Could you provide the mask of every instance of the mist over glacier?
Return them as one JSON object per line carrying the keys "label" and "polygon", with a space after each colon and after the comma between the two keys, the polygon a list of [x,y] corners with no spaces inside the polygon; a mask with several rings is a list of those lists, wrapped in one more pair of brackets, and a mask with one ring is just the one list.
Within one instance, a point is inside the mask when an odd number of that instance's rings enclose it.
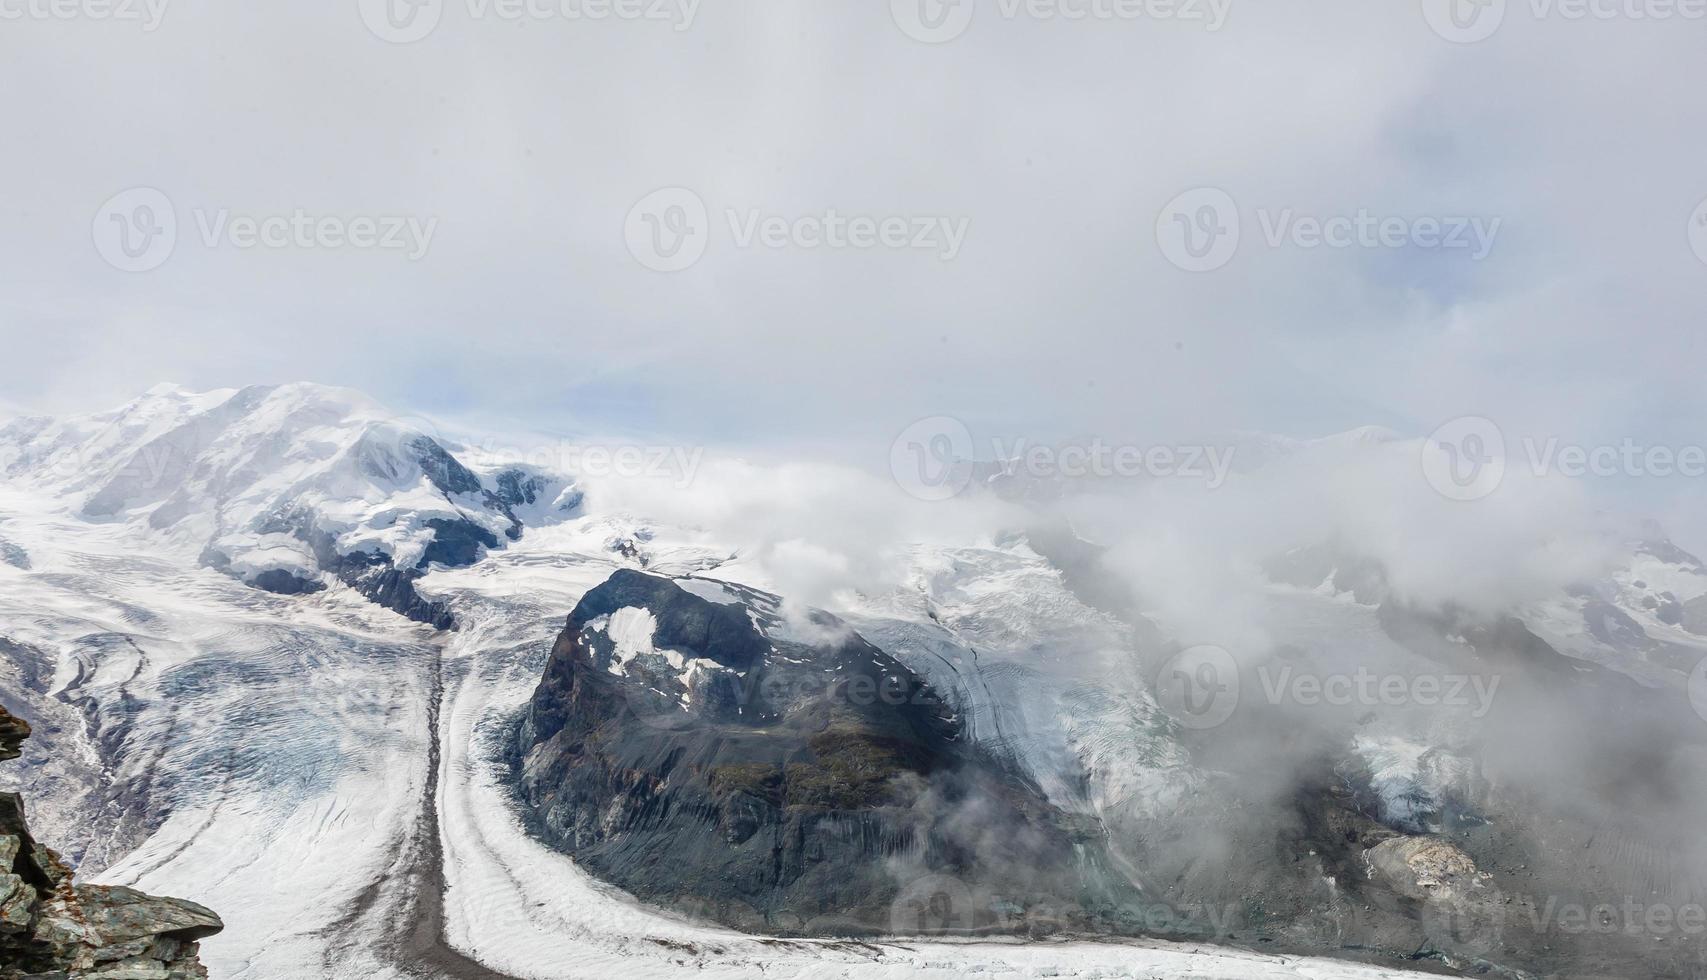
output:
{"label": "mist over glacier", "polygon": [[0,159],[0,965],[0,972],[230,978],[897,977],[1703,977],[1707,960],[1707,450],[1701,370],[1707,226],[1701,0],[901,0],[835,5],[643,0],[340,0],[327,4],[223,5],[204,0],[0,0],[8,146]]}
{"label": "mist over glacier", "polygon": [[[1629,895],[1683,910],[1699,899],[1702,854],[1683,829],[1700,810],[1703,721],[1690,681],[1707,655],[1707,569],[1646,523],[1597,511],[1569,482],[1513,478],[1491,508],[1444,500],[1420,473],[1428,441],[1370,430],[1309,442],[1245,435],[1228,442],[1238,463],[1227,481],[1037,479],[999,461],[973,461],[963,494],[931,502],[858,468],[705,453],[688,473],[589,467],[584,443],[498,438],[386,412],[356,392],[290,385],[200,394],[164,385],[115,410],[82,417],[17,419],[0,430],[4,450],[8,701],[37,725],[45,766],[26,775],[51,839],[104,880],[205,899],[228,923],[204,954],[217,972],[246,961],[293,969],[435,970],[553,975],[571,962],[689,946],[696,970],[771,960],[738,934],[718,931],[729,905],[700,904],[682,933],[680,895],[653,912],[620,899],[532,831],[510,775],[519,714],[535,693],[564,616],[622,569],[745,610],[789,651],[870,642],[951,710],[959,749],[1029,788],[1064,827],[1094,826],[1134,897],[1101,906],[1043,901],[1047,877],[896,866],[874,894],[934,888],[955,908],[1006,909],[979,928],[1079,935],[1082,945],[1001,948],[993,961],[1074,970],[1137,953],[1129,935],[1155,936],[1142,955],[1213,971],[1214,961],[1153,941],[1266,942],[1288,950],[1379,958],[1419,945],[1446,964],[1593,964],[1623,947],[1584,947],[1547,912]],[[659,722],[635,708],[646,684],[674,684],[662,711],[692,725],[716,669],[699,649],[654,650],[664,615],[638,603],[621,614],[623,654],[609,665],[636,726]],[[1206,650],[1220,651],[1239,686],[1218,721],[1181,710],[1174,678]],[[927,820],[997,832],[989,806],[931,813],[928,795],[913,804]],[[916,942],[873,954],[870,970],[918,969]],[[1637,946],[1658,964],[1688,961],[1687,935]],[[848,688],[816,683],[797,689],[814,704]],[[842,951],[808,944],[800,963],[833,962]],[[1561,844],[1590,856],[1587,868],[1549,856]],[[255,574],[283,551],[290,579]],[[558,954],[545,935],[585,937]],[[1259,959],[1228,970],[1285,968]]]}

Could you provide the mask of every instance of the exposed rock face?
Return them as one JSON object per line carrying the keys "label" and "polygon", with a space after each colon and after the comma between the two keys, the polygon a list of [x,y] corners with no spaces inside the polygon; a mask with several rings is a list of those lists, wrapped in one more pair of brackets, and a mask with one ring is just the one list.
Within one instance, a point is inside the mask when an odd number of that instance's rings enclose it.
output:
{"label": "exposed rock face", "polygon": [[0,706],[0,761],[8,761],[19,757],[21,743],[31,735],[31,729],[28,723],[12,715]]}
{"label": "exposed rock face", "polygon": [[1459,900],[1481,887],[1490,876],[1480,871],[1471,857],[1451,842],[1436,837],[1395,837],[1370,848],[1366,856],[1370,867],[1382,875],[1395,891],[1410,898],[1421,900]]}
{"label": "exposed rock face", "polygon": [[[464,568],[478,560],[485,550],[500,548],[500,533],[468,517],[426,519],[421,524],[431,535],[413,564],[399,562],[394,556],[372,550],[341,550],[337,536],[318,527],[314,512],[303,510],[263,527],[266,532],[288,535],[306,544],[320,568],[371,600],[406,617],[444,630],[455,626],[454,618],[446,604],[426,599],[417,592],[415,584],[433,564]],[[446,499],[470,500],[472,511],[483,513],[488,523],[495,516],[505,538],[512,541],[520,538],[523,526],[503,497],[484,488],[481,479],[434,440],[416,435],[383,452],[371,450],[359,458],[362,471],[376,481],[396,482],[417,469],[425,481]],[[275,573],[251,578],[251,585],[281,594],[303,594],[321,590],[323,583],[286,574]]]}
{"label": "exposed rock face", "polygon": [[[211,910],[184,900],[152,897],[128,888],[76,885],[71,872],[54,852],[34,840],[29,831],[19,796],[0,792],[0,977],[101,978],[108,980],[186,980],[208,976],[198,959],[198,941],[221,931],[223,924]],[[19,744],[29,735],[29,726],[0,708],[0,759],[17,758]]]}
{"label": "exposed rock face", "polygon": [[0,537],[0,561],[13,567],[23,570],[28,570],[32,567],[29,553],[23,548]]}
{"label": "exposed rock face", "polygon": [[1138,892],[1111,868],[1101,843],[1026,785],[960,741],[957,721],[917,676],[836,620],[819,613],[808,624],[785,625],[773,598],[713,583],[692,583],[693,593],[668,580],[624,569],[583,598],[559,639],[518,735],[520,791],[543,837],[575,855],[585,867],[639,896],[740,928],[782,934],[857,934],[928,931],[996,932],[1034,907],[1073,908],[1117,924]]}
{"label": "exposed rock face", "polygon": [[451,629],[455,624],[453,615],[444,603],[428,600],[418,593],[414,584],[425,574],[426,560],[414,567],[398,567],[389,556],[375,552],[359,551],[346,554],[339,554],[330,536],[303,532],[322,569],[377,604],[415,621],[425,623],[439,629]]}

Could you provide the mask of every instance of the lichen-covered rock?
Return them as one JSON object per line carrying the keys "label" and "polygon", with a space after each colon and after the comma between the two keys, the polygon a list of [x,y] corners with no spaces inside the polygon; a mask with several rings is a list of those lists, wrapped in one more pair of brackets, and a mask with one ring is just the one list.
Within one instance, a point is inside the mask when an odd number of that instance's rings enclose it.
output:
{"label": "lichen-covered rock", "polygon": [[153,897],[125,887],[77,886],[76,893],[86,913],[84,921],[103,945],[163,935],[193,941],[217,934],[222,928],[221,920],[212,911],[194,903],[178,899]]}
{"label": "lichen-covered rock", "polygon": [[37,894],[35,888],[25,883],[21,877],[13,874],[0,875],[0,933],[24,933],[30,931]]}
{"label": "lichen-covered rock", "polygon": [[0,706],[0,761],[12,760],[20,757],[20,745],[32,733],[29,724],[23,720],[13,716]]}
{"label": "lichen-covered rock", "polygon": [[1479,870],[1473,859],[1455,844],[1438,837],[1394,837],[1370,849],[1366,857],[1370,864],[1399,894],[1422,900],[1461,896],[1481,887],[1489,876]]}
{"label": "lichen-covered rock", "polygon": [[[200,980],[208,975],[200,962],[197,941],[222,931],[223,925],[216,913],[189,901],[151,896],[125,887],[75,885],[72,873],[52,850],[36,842],[29,833],[21,800],[16,794],[0,794],[0,978],[27,977],[114,980]],[[29,735],[29,726],[0,708],[0,745],[7,758],[17,758],[17,745]]]}

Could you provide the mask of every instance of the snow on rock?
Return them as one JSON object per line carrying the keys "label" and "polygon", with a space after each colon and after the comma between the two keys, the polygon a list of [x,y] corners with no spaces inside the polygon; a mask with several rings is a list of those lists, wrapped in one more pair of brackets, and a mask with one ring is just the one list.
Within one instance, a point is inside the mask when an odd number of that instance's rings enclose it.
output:
{"label": "snow on rock", "polygon": [[1617,671],[1645,686],[1681,688],[1685,678],[1707,657],[1707,568],[1699,559],[1658,536],[1631,543],[1625,556],[1602,580],[1583,584],[1567,593],[1536,601],[1519,612],[1526,625],[1560,652]]}
{"label": "snow on rock", "polygon": [[196,394],[163,387],[112,413],[65,420],[22,419],[0,428],[0,463],[9,477],[51,493],[83,519],[135,523],[155,531],[177,551],[259,587],[286,594],[319,590],[327,577],[340,579],[394,610],[443,626],[448,617],[414,598],[412,580],[432,564],[467,565],[520,535],[523,525],[499,491],[535,509],[572,507],[569,481],[540,472],[495,474],[491,486],[414,421],[399,420],[359,393],[316,385],[296,384]]}
{"label": "snow on rock", "polygon": [[[568,857],[547,847],[527,831],[515,809],[503,756],[512,721],[530,700],[561,617],[582,593],[604,581],[617,563],[582,559],[549,565],[525,563],[540,589],[524,597],[480,588],[495,579],[456,569],[436,573],[431,583],[463,609],[463,629],[451,638],[445,654],[457,680],[447,687],[441,720],[445,751],[441,814],[445,835],[446,927],[449,944],[505,976],[535,980],[604,975],[655,978],[839,977],[848,980],[894,980],[984,975],[1029,978],[1191,977],[1200,980],[1397,980],[1418,974],[1314,958],[1278,957],[1208,945],[1155,942],[1059,942],[1032,944],[1011,940],[777,941],[751,937],[648,908],[591,877]],[[523,564],[524,554],[504,551],[489,561]]]}
{"label": "snow on rock", "polygon": [[628,663],[637,657],[654,653],[653,638],[657,628],[656,620],[650,610],[636,607],[627,607],[610,614],[605,627],[614,645],[609,671],[613,674],[624,675]]}
{"label": "snow on rock", "polygon": [[477,460],[473,465],[496,495],[522,523],[531,528],[543,527],[569,520],[581,513],[586,495],[577,480],[541,466],[522,464],[487,466]]}
{"label": "snow on rock", "polygon": [[712,602],[722,604],[736,604],[742,601],[725,586],[720,583],[706,579],[686,578],[678,581],[679,586],[694,595]]}

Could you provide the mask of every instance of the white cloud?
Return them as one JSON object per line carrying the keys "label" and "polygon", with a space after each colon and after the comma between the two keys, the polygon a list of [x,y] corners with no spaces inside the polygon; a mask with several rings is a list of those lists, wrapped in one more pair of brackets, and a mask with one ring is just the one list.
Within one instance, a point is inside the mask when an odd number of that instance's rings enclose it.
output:
{"label": "white cloud", "polygon": [[[892,435],[917,418],[950,413],[1012,439],[1087,433],[1146,442],[1237,429],[1316,434],[1374,421],[1419,434],[1456,415],[1485,414],[1517,429],[1592,441],[1630,434],[1680,441],[1703,413],[1698,331],[1707,272],[1688,247],[1685,220],[1707,192],[1701,128],[1678,124],[1707,110],[1697,24],[1509,20],[1491,40],[1465,47],[1437,38],[1414,5],[1307,1],[1237,5],[1220,33],[1181,24],[980,19],[957,41],[932,47],[903,36],[883,6],[704,3],[687,31],[653,23],[475,21],[456,3],[423,41],[399,47],[370,35],[353,4],[235,6],[188,0],[146,35],[111,22],[17,23],[0,39],[11,134],[0,177],[11,191],[0,238],[9,287],[0,303],[0,392],[29,409],[58,411],[112,405],[164,378],[204,387],[307,378],[363,388],[402,410],[495,412],[550,427],[567,414],[698,442],[746,444],[880,470]],[[1184,189],[1222,186],[1246,209],[1498,216],[1501,236],[1487,261],[1421,250],[1267,248],[1253,229],[1225,270],[1192,276],[1166,262],[1153,240],[1156,211]],[[427,256],[210,247],[186,238],[156,272],[118,273],[92,247],[90,219],[115,191],[144,184],[165,190],[179,212],[405,214],[439,221]],[[906,214],[968,220],[968,239],[952,263],[922,252],[735,249],[725,228],[693,269],[663,277],[627,254],[622,223],[635,201],[661,186],[693,187],[717,217],[730,207],[783,215]]]}

